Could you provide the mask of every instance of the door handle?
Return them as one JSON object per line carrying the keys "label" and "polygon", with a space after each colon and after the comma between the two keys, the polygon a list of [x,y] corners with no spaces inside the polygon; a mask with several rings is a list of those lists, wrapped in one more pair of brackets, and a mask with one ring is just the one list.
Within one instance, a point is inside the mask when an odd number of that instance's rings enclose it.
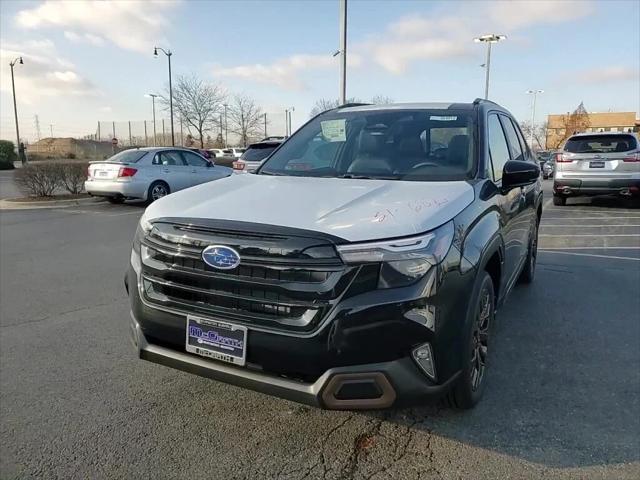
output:
{"label": "door handle", "polygon": [[171,171],[168,169],[163,169],[164,174],[165,173],[169,173]]}

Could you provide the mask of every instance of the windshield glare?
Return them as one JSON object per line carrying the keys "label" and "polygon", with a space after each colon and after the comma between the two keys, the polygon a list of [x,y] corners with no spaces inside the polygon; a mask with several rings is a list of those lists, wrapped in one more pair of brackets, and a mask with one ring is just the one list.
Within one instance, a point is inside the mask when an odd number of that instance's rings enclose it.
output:
{"label": "windshield glare", "polygon": [[473,177],[475,170],[474,152],[473,111],[431,110],[373,110],[371,111],[332,112],[317,117],[301,129],[265,162],[259,173],[269,175],[282,175],[409,180],[462,180]]}

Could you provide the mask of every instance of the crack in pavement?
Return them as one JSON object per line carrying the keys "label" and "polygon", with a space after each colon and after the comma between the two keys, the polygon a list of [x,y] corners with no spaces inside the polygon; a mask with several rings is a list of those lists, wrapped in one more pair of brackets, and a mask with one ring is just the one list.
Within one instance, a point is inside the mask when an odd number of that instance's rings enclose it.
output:
{"label": "crack in pavement", "polygon": [[41,318],[23,321],[23,322],[6,325],[1,325],[0,328],[4,329],[5,328],[18,327],[23,325],[43,322],[57,316],[64,316],[70,314],[93,309],[110,305],[112,305],[120,299],[118,298],[99,304],[95,304],[61,312],[52,313]]}

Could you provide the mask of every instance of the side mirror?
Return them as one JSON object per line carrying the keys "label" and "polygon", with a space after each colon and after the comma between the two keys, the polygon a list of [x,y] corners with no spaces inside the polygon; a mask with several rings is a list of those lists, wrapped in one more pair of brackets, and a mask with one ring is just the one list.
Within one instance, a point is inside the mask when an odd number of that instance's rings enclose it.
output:
{"label": "side mirror", "polygon": [[530,185],[536,182],[540,175],[540,167],[536,164],[530,162],[518,160],[510,160],[504,164],[502,179],[502,190],[506,192],[514,188]]}

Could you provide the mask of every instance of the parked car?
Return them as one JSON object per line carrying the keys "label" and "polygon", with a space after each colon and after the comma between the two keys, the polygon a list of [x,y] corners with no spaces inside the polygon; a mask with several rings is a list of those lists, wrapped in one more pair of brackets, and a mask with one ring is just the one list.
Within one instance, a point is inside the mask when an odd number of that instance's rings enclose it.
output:
{"label": "parked car", "polygon": [[239,158],[240,158],[245,151],[247,149],[243,148],[233,148],[229,149],[232,151],[234,157]]}
{"label": "parked car", "polygon": [[267,141],[263,141],[249,145],[238,161],[233,162],[234,173],[253,173],[262,163],[282,142],[281,140],[271,140]]}
{"label": "parked car", "polygon": [[231,168],[236,158],[233,153],[232,149],[213,149],[209,150],[215,155],[217,165],[225,166]]}
{"label": "parked car", "polygon": [[112,203],[121,203],[128,199],[138,199],[154,201],[171,193],[182,189],[228,176],[232,173],[232,169],[216,165],[199,154],[185,148],[169,147],[154,147],[125,150],[104,161],[89,163],[88,176],[84,189],[91,195],[105,197]]}
{"label": "parked car", "polygon": [[[177,193],[150,205],[142,216],[134,240],[126,279],[131,309],[131,334],[140,358],[210,378],[316,406],[333,409],[379,408],[415,404],[446,394],[453,407],[470,408],[481,399],[492,355],[494,318],[517,280],[527,283],[534,281],[542,200],[540,169],[511,113],[492,102],[479,99],[471,103],[346,106],[323,112],[293,134],[253,175],[237,175]],[[429,144],[436,141],[446,145],[445,157],[434,157]]]}
{"label": "parked car", "polygon": [[546,163],[552,158],[553,154],[553,152],[545,150],[541,150],[536,152],[536,157],[539,163],[541,169],[543,169],[545,163]]}
{"label": "parked car", "polygon": [[553,160],[549,160],[543,164],[542,169],[543,174],[543,178],[546,179],[553,177],[553,173],[555,169],[555,164]]}
{"label": "parked car", "polygon": [[564,206],[568,197],[589,196],[607,194],[616,194],[624,196],[638,196],[640,192],[640,150],[637,137],[632,133],[610,132],[584,133],[571,136],[566,142],[562,150],[556,154],[556,169],[554,178],[553,193],[554,205]]}

